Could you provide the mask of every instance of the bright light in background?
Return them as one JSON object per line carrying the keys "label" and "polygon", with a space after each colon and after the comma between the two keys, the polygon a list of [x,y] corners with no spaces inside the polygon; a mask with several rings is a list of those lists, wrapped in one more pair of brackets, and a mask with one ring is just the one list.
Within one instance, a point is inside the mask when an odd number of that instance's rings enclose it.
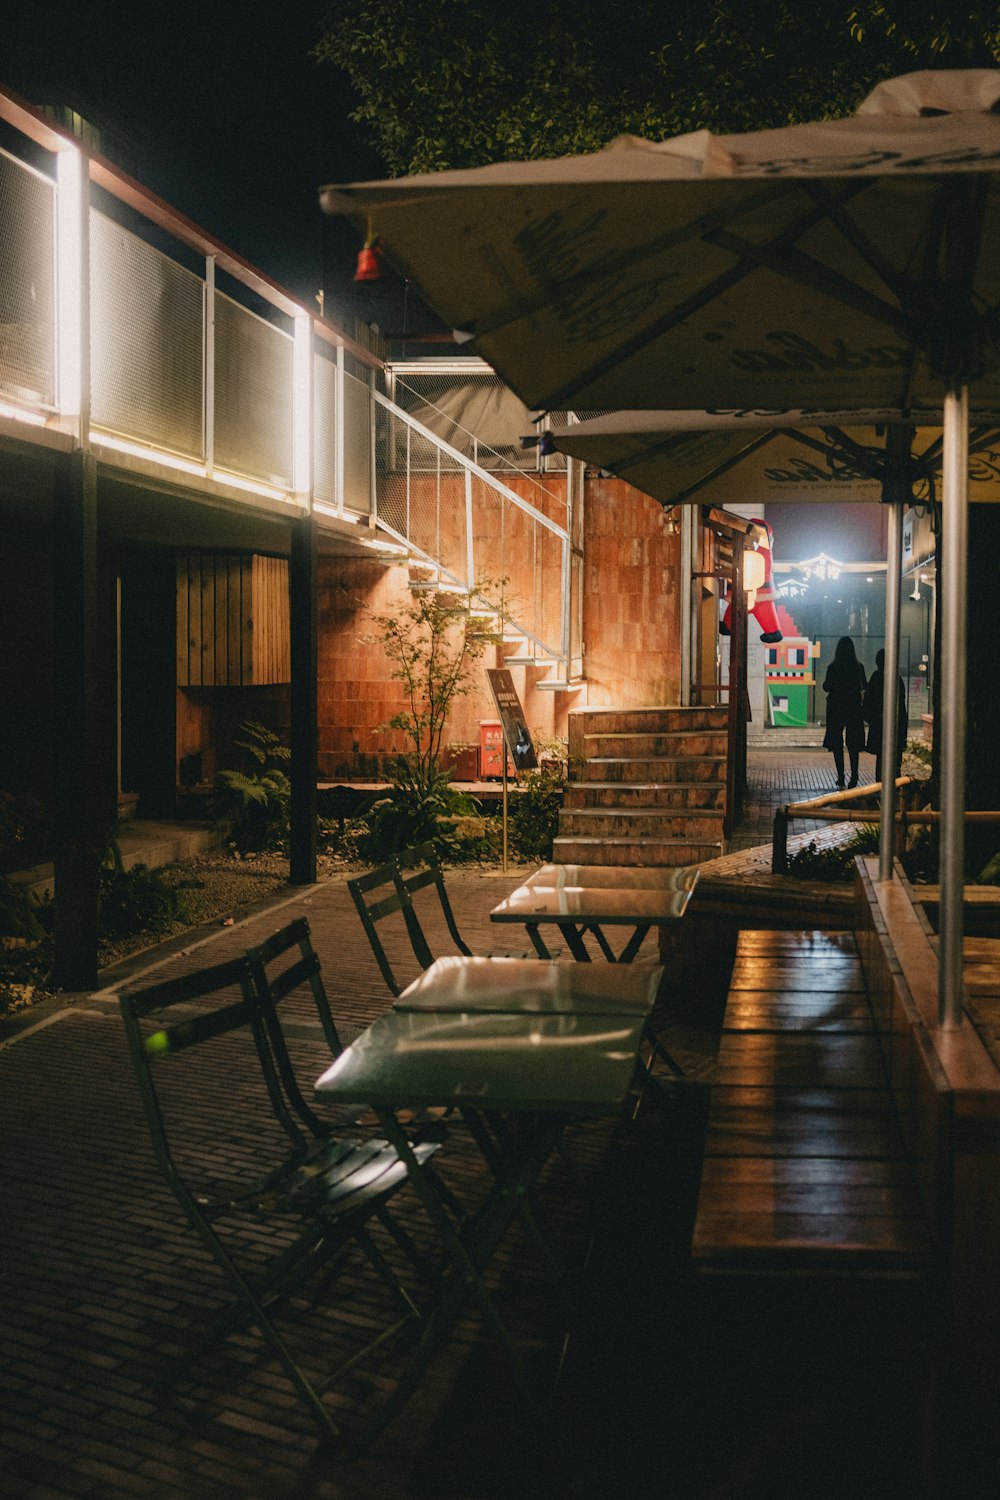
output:
{"label": "bright light in background", "polygon": [[77,419],[82,412],[83,336],[83,314],[85,289],[83,285],[83,252],[85,171],[82,155],[75,146],[67,143],[58,151],[56,182],[57,385],[60,415]]}
{"label": "bright light in background", "polygon": [[296,315],[294,323],[292,415],[293,435],[292,470],[293,488],[298,495],[308,495],[312,482],[312,320],[309,314],[301,312]]}

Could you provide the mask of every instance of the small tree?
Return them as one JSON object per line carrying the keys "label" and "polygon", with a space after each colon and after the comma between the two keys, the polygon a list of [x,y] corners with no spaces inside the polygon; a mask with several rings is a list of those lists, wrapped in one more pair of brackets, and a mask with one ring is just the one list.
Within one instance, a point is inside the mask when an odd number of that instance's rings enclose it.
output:
{"label": "small tree", "polygon": [[373,631],[364,639],[381,645],[391,664],[391,678],[402,685],[407,706],[392,716],[385,727],[404,731],[412,747],[407,757],[417,777],[424,780],[438,770],[445,729],[455,702],[473,692],[472,670],[490,645],[497,644],[501,638],[493,622],[500,610],[494,599],[499,590],[492,580],[484,580],[472,595],[431,590],[417,594],[409,606],[397,611],[372,615]]}
{"label": "small tree", "polygon": [[393,790],[389,797],[378,799],[367,812],[369,836],[361,842],[364,854],[377,859],[426,838],[446,847],[451,842],[449,826],[441,821],[475,810],[448,786],[450,773],[439,766],[445,731],[454,703],[474,691],[473,670],[489,646],[501,640],[495,622],[499,612],[500,585],[483,579],[472,594],[434,590],[418,593],[406,608],[371,615],[372,630],[361,639],[381,646],[390,662],[392,679],[402,685],[406,705],[382,726],[404,732],[411,747],[389,772]]}

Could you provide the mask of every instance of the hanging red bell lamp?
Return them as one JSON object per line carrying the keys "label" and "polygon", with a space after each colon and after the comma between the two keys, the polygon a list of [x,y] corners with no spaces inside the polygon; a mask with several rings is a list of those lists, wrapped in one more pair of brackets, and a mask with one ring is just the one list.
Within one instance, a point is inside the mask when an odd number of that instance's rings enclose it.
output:
{"label": "hanging red bell lamp", "polygon": [[369,219],[367,236],[364,245],[358,254],[356,269],[353,279],[356,282],[373,282],[381,279],[381,245],[373,230],[371,220]]}

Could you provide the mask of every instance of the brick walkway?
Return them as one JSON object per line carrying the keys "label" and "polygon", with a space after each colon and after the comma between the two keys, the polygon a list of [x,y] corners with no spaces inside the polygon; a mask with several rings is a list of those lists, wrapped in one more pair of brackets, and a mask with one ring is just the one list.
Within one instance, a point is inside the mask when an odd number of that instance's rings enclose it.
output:
{"label": "brick walkway", "polygon": [[[184,1226],[153,1165],[112,996],[100,993],[61,1000],[0,1039],[0,1189],[4,1206],[0,1306],[0,1495],[24,1500],[217,1497],[221,1500],[544,1500],[700,1500],[913,1495],[915,1488],[914,1308],[883,1288],[745,1285],[696,1280],[688,1256],[705,1109],[724,996],[707,993],[666,996],[666,1040],[691,1075],[665,1111],[644,1113],[635,1125],[578,1125],[572,1142],[597,1210],[585,1221],[578,1189],[557,1160],[548,1172],[543,1195],[568,1263],[580,1274],[572,1336],[563,1376],[552,1395],[553,1298],[530,1249],[515,1233],[491,1276],[505,1314],[529,1348],[535,1383],[529,1392],[513,1393],[471,1316],[376,1450],[359,1458],[320,1452],[308,1417],[252,1333],[235,1339],[201,1363],[171,1401],[155,1395],[151,1380],[220,1293],[218,1277]],[[301,912],[310,919],[346,1041],[389,1005],[344,884],[336,877],[232,928],[215,930],[176,953],[146,956],[156,979],[221,959]],[[297,1332],[305,1362],[349,1337],[352,1320],[375,1320],[382,1310],[370,1277],[351,1265],[343,1288],[307,1314]],[[455,870],[447,879],[466,938],[481,950],[497,943],[487,913],[521,878]],[[247,1128],[240,1114],[242,1060],[234,1056],[224,1075],[198,1099],[198,1116],[210,1130]],[[353,1431],[372,1398],[393,1381],[389,1354],[361,1370],[337,1415]],[[440,1157],[451,1182],[464,1194],[477,1190],[478,1159],[457,1130]],[[324,1052],[303,1005],[296,1030],[297,1062],[314,1078],[324,1063]],[[782,801],[813,785],[811,764],[770,767]]]}

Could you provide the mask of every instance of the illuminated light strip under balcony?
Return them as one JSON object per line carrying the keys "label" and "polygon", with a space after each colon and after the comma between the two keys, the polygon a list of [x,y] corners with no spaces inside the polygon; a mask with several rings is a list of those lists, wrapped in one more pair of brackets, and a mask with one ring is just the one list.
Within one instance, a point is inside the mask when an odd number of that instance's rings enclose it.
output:
{"label": "illuminated light strip under balcony", "polygon": [[126,455],[138,458],[155,465],[204,479],[214,480],[222,485],[286,503],[299,503],[288,491],[240,476],[216,469],[210,475],[205,464],[154,449],[98,431],[91,431],[90,438],[92,444],[108,448]]}
{"label": "illuminated light strip under balcony", "polygon": [[207,470],[205,465],[170,454],[150,449],[138,444],[97,431],[91,431],[90,436],[91,443],[168,468],[202,478],[207,478]]}
{"label": "illuminated light strip under balcony", "polygon": [[34,412],[0,402],[0,418],[10,419],[30,425],[40,427],[46,426],[48,419],[45,414]]}

